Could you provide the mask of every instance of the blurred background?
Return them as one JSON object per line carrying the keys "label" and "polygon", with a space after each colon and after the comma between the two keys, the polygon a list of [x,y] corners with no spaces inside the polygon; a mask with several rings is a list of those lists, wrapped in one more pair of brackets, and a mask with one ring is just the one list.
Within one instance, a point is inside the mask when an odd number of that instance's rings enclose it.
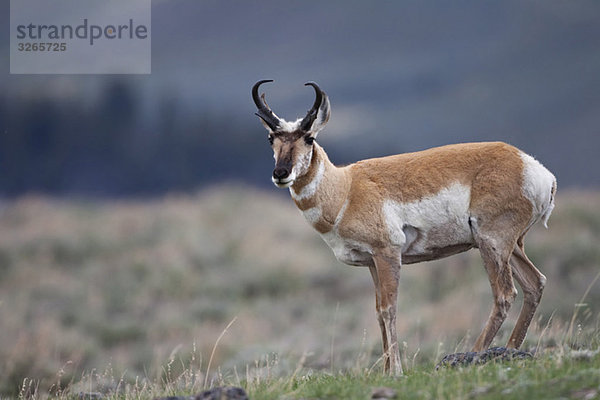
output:
{"label": "blurred background", "polygon": [[[46,387],[73,379],[86,371],[114,369],[126,379],[161,377],[170,358],[194,359],[204,368],[214,342],[230,320],[238,318],[222,341],[215,363],[225,371],[277,362],[283,372],[292,371],[305,353],[309,367],[330,369],[372,365],[380,353],[371,280],[366,270],[341,266],[283,193],[271,186],[272,155],[250,96],[250,88],[259,78],[276,80],[264,86],[269,104],[279,116],[290,120],[304,115],[314,100],[314,92],[302,84],[313,79],[329,94],[333,117],[318,139],[336,163],[466,141],[501,140],[517,146],[542,161],[558,177],[559,195],[549,231],[535,230],[529,242],[529,255],[548,278],[548,287],[527,345],[535,346],[552,314],[555,328],[570,320],[575,306],[600,268],[600,157],[600,3],[593,1],[529,1],[477,2],[241,1],[153,0],[152,5],[152,75],[10,75],[8,55],[9,3],[0,4],[2,62],[0,73],[0,394],[15,394],[26,376]],[[399,332],[408,356],[423,361],[433,360],[440,348],[446,352],[469,347],[489,312],[492,296],[477,254],[472,253],[404,269],[399,309]],[[578,315],[582,325],[598,319],[600,292],[594,287]],[[498,340],[506,339],[519,307],[517,303]]]}
{"label": "blurred background", "polygon": [[[0,89],[0,120],[2,124],[0,193],[8,197],[29,192],[102,196],[159,194],[174,190],[194,190],[207,184],[232,180],[267,186],[272,162],[262,126],[257,121],[249,89],[258,79],[275,79],[275,83],[265,87],[269,103],[279,115],[290,120],[303,115],[313,102],[314,92],[301,84],[313,79],[330,95],[333,113],[327,130],[320,139],[336,162],[343,163],[371,156],[418,150],[447,143],[488,140],[506,140],[542,160],[557,176],[561,186],[600,186],[600,131],[600,6],[594,1],[510,1],[495,3],[434,1],[372,4],[358,1],[307,2],[247,1],[234,2],[169,0],[152,2],[152,74],[147,76],[56,76],[8,75],[8,59],[2,65]],[[0,21],[6,31],[9,27],[7,3],[3,5]],[[7,35],[3,35],[4,55],[8,54]]]}

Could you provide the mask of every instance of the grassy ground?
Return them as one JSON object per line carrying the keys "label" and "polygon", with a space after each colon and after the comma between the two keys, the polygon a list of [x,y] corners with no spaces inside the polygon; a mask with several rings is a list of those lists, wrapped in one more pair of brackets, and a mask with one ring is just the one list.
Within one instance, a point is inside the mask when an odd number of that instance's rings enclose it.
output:
{"label": "grassy ground", "polygon": [[383,387],[390,388],[396,392],[399,399],[451,399],[472,398],[493,399],[497,398],[512,399],[591,398],[597,397],[600,390],[600,359],[597,355],[581,360],[575,360],[571,357],[547,355],[537,360],[508,363],[493,363],[489,365],[437,371],[433,372],[430,365],[423,366],[410,370],[403,378],[395,379],[380,375],[352,374],[329,376],[323,374],[274,384],[269,382],[249,389],[253,398],[262,399],[300,398],[329,399],[368,399],[375,389]]}
{"label": "grassy ground", "polygon": [[[589,286],[600,269],[600,193],[560,193],[549,231],[537,226],[526,239],[527,254],[549,279],[541,305],[524,347],[550,349],[536,361],[512,365],[495,365],[436,372],[431,367],[446,353],[468,350],[491,309],[491,292],[478,255],[473,251],[440,261],[403,268],[398,311],[398,328],[407,376],[396,382],[380,376],[380,338],[375,316],[372,282],[367,270],[340,265],[316,233],[311,230],[288,199],[243,188],[221,187],[190,195],[173,196],[147,201],[102,201],[60,200],[31,196],[0,204],[0,396],[13,397],[35,393],[35,397],[82,392],[118,393],[131,398],[151,398],[159,395],[198,392],[204,387],[223,383],[244,385],[256,398],[344,398],[347,390],[364,399],[373,386],[389,385],[408,397],[439,397],[498,396],[511,387],[520,395],[536,389],[543,398],[551,387],[562,388],[555,397],[578,397],[577,390],[596,390],[599,382],[586,377],[599,368],[598,355],[575,361],[571,349],[596,351],[599,341],[600,284]],[[520,307],[517,300],[495,343],[500,346],[506,342]],[[207,368],[215,343],[223,332],[220,342]]]}
{"label": "grassy ground", "polygon": [[[499,362],[490,362],[484,365],[434,369],[434,364],[407,365],[406,375],[398,378],[389,377],[368,368],[333,373],[308,369],[299,364],[293,373],[284,377],[276,377],[280,365],[265,361],[265,375],[254,375],[247,371],[245,375],[219,375],[214,385],[233,385],[244,388],[252,399],[369,399],[375,391],[385,388],[403,399],[463,399],[470,398],[493,399],[596,399],[600,392],[600,350],[571,350],[564,346],[545,350],[534,359]],[[129,383],[113,376],[110,370],[82,377],[81,381],[74,381],[63,387],[56,386],[51,389],[53,397],[64,399],[81,398],[86,394],[90,398],[101,393],[107,399],[140,399],[197,394],[203,388],[202,373],[191,363],[180,375],[171,376],[166,365],[167,375],[162,381]],[[25,380],[19,398],[38,397],[34,381]],[[600,336],[596,331],[595,344],[587,343],[597,348]],[[98,388],[100,382],[101,392],[93,392],[91,388]]]}

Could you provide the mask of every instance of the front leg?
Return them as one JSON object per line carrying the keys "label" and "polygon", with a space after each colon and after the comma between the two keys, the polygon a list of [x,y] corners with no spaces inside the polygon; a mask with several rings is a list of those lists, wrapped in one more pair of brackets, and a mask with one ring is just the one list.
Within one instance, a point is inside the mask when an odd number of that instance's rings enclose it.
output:
{"label": "front leg", "polygon": [[374,272],[375,273],[374,280],[377,286],[376,290],[379,298],[379,305],[378,316],[382,324],[382,338],[385,344],[387,341],[387,350],[384,356],[385,361],[384,366],[384,371],[393,375],[398,376],[403,374],[396,331],[396,314],[399,276],[401,264],[400,259],[400,254],[390,251],[382,251],[374,253],[373,260],[375,265]]}
{"label": "front leg", "polygon": [[389,371],[390,367],[390,363],[388,349],[388,344],[386,328],[381,310],[381,297],[379,281],[378,275],[376,270],[375,265],[371,265],[369,268],[375,287],[376,307],[377,316],[382,336],[382,343],[384,359],[384,370]]}

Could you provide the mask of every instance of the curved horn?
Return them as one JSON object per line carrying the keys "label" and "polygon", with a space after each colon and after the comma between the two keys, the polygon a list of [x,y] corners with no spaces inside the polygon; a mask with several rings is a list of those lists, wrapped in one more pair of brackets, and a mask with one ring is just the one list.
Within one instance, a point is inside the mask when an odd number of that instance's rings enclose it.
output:
{"label": "curved horn", "polygon": [[279,127],[280,123],[279,119],[266,104],[260,96],[259,98],[258,92],[259,86],[264,83],[273,82],[273,80],[260,80],[253,86],[252,91],[252,97],[254,102],[258,109],[258,111],[255,115],[259,116],[269,127],[273,132]]}
{"label": "curved horn", "polygon": [[315,101],[312,107],[308,112],[304,119],[301,122],[300,126],[303,131],[309,131],[317,116],[320,105],[321,106],[323,99],[323,93],[319,86],[313,81],[305,83],[305,86],[311,86],[314,88],[316,96]]}

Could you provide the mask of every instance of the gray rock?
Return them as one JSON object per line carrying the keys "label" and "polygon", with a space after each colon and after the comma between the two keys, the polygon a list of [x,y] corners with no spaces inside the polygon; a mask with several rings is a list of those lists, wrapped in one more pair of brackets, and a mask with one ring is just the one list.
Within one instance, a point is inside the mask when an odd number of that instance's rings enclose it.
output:
{"label": "gray rock", "polygon": [[529,359],[533,357],[531,353],[515,349],[500,347],[493,347],[481,352],[473,352],[457,353],[446,355],[442,359],[437,365],[435,369],[437,370],[441,367],[451,367],[462,366],[472,364],[483,364],[492,360],[500,360]]}
{"label": "gray rock", "polygon": [[205,391],[193,397],[193,400],[248,400],[248,397],[244,389],[237,387],[218,387]]}
{"label": "gray rock", "polygon": [[249,400],[249,399],[244,389],[237,387],[217,387],[202,392],[196,395],[192,396],[171,396],[163,398],[155,399],[158,400]]}

